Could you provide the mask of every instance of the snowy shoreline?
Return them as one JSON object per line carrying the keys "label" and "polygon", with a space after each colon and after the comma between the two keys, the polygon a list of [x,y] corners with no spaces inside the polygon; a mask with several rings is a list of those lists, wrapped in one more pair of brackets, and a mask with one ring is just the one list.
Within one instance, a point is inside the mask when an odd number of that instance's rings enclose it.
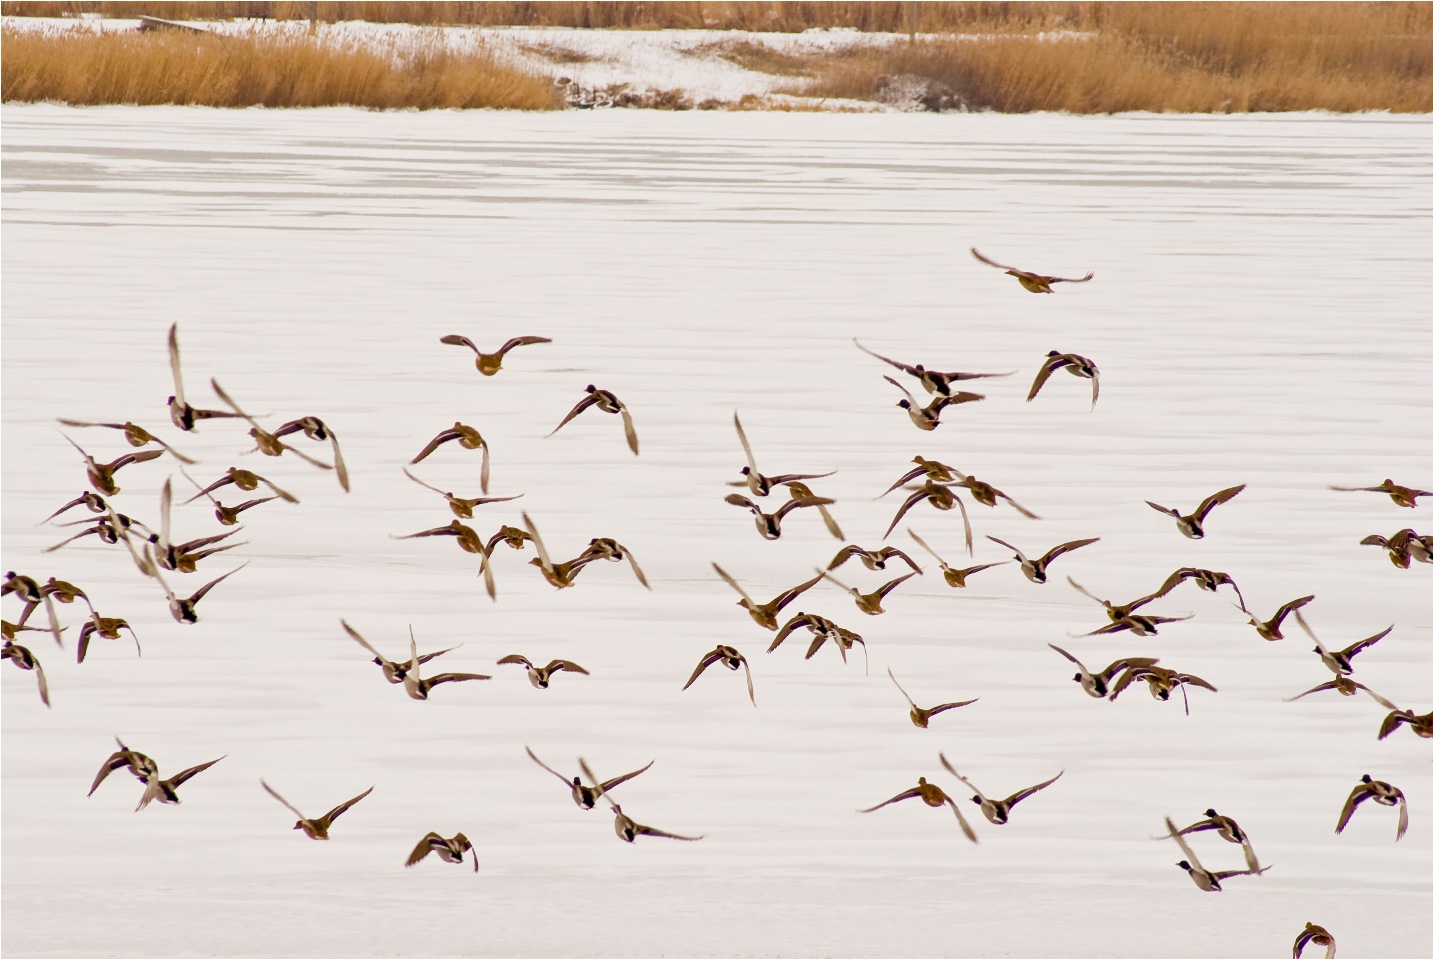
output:
{"label": "snowy shoreline", "polygon": [[[798,33],[721,30],[613,30],[543,27],[439,27],[357,21],[319,24],[318,36],[380,43],[422,41],[438,36],[454,50],[482,47],[580,93],[571,99],[583,106],[608,106],[619,92],[648,102],[681,94],[691,106],[707,103],[729,107],[760,100],[767,108],[813,110],[820,112],[909,112],[921,110],[922,89],[894,85],[885,101],[832,98],[817,101],[787,92],[810,82],[800,77],[748,69],[720,54],[726,44],[757,44],[779,53],[795,55],[821,54],[906,43],[907,34],[862,32],[852,29],[813,29]],[[128,32],[140,29],[140,19],[77,18],[72,19],[4,16],[0,25],[18,30],[42,32]],[[308,36],[308,26],[302,21],[236,20],[228,21],[185,21],[186,25],[227,35],[280,32]],[[1060,32],[1031,34],[1031,38],[1053,42],[1080,41],[1092,34]],[[982,40],[986,36],[919,34],[920,40]]]}

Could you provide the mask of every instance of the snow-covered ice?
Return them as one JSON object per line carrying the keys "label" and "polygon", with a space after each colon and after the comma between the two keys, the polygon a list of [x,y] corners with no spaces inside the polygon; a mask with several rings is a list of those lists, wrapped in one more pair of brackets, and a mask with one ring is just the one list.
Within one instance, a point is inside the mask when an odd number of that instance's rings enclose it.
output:
{"label": "snow-covered ice", "polygon": [[[1430,567],[1398,570],[1359,537],[1433,523],[1374,494],[1329,492],[1327,485],[1432,484],[1429,129],[1425,118],[906,115],[377,113],[5,106],[3,113],[3,520],[5,568],[81,584],[103,614],[129,618],[144,645],[100,642],[75,665],[76,611],[65,648],[24,633],[49,674],[54,709],[40,706],[31,674],[3,668],[4,950],[7,956],[885,956],[1252,957],[1280,954],[1309,919],[1331,928],[1349,955],[1411,955],[1424,940],[1433,878],[1433,776],[1427,742],[1404,730],[1377,742],[1381,709],[1362,696],[1281,701],[1327,677],[1302,634],[1266,644],[1227,598],[1184,586],[1151,609],[1196,617],[1151,637],[1067,638],[1106,620],[1064,577],[1117,600],[1149,592],[1180,565],[1228,570],[1257,614],[1305,593],[1320,638],[1339,647],[1396,623],[1391,635],[1359,658],[1357,678],[1402,706],[1433,706]],[[992,481],[1044,519],[971,505],[978,563],[1007,558],[987,534],[1034,551],[1084,535],[1101,542],[1060,559],[1042,588],[1003,565],[952,591],[932,569],[897,589],[876,618],[824,584],[797,602],[863,634],[871,665],[770,643],[710,568],[716,560],[762,600],[813,574],[841,545],[803,510],[769,543],[723,498],[744,460],[730,421],[736,408],[765,472],[840,472],[817,482],[851,541],[875,547],[899,500],[875,499],[920,453]],[[234,464],[268,475],[302,499],[245,513],[244,547],[205,561],[187,589],[249,561],[199,605],[199,624],[181,627],[116,546],[46,548],[72,532],[35,523],[84,488],[82,464],[54,419],[134,420],[203,462],[189,471],[206,483]],[[619,564],[596,564],[559,592],[504,546],[494,556],[499,602],[482,594],[476,559],[445,539],[393,540],[451,519],[440,497],[407,481],[399,468],[455,419],[479,428],[493,445],[493,494],[526,497],[479,510],[480,533],[529,512],[559,560],[601,535],[630,546],[653,583],[649,593]],[[353,474],[353,493],[301,462],[247,455],[243,428],[213,421],[191,436],[168,426],[165,330],[176,321],[191,403],[211,406],[210,376],[267,425],[311,413],[333,426]],[[1211,805],[1241,821],[1269,872],[1206,895],[1180,873],[1173,844],[1153,841],[1165,815],[1190,823]],[[937,432],[917,432],[855,337],[882,354],[936,368],[1019,372],[972,385],[989,399],[949,410]],[[1135,689],[1113,705],[1083,696],[1051,641],[1100,666],[1120,654],[1151,654],[1220,688],[1190,691],[1190,716]],[[963,800],[940,752],[983,788],[998,794],[1066,773],[970,846],[945,812],[910,803],[857,814],[927,776]],[[702,842],[616,841],[608,810],[580,811],[522,747],[565,770],[583,756],[604,776],[656,764],[615,794],[631,816]],[[464,644],[437,664],[494,676],[410,702],[343,635],[341,617],[390,654]],[[181,789],[182,804],[130,812],[140,788],[123,774],[84,794],[116,735],[172,771],[225,755]],[[1369,804],[1335,837],[1339,807],[1365,771],[1406,790],[1413,825],[1395,845],[1393,811]],[[1236,482],[1249,484],[1192,543],[1142,500],[1185,506]],[[291,831],[292,816],[258,787],[261,776],[311,816],[375,784],[321,845]],[[1032,404],[1024,392],[1049,349],[1089,355],[1104,373],[1093,414],[1087,382],[1057,373]],[[628,453],[616,418],[591,411],[546,437],[591,382],[631,407],[643,452]],[[402,860],[428,829],[471,836],[483,870]],[[446,446],[413,470],[432,484],[477,496],[477,454]],[[116,507],[148,521],[173,462],[126,467]],[[1092,282],[1035,297],[969,255],[972,244],[996,259]],[[549,335],[483,379],[448,332],[491,348],[513,334]],[[715,668],[681,691],[699,656],[724,642],[752,658],[758,708],[737,676]],[[592,671],[537,691],[499,657],[571,658]],[[961,558],[957,515],[915,508],[906,521],[954,564]],[[921,703],[981,698],[914,729],[887,666]],[[202,536],[217,527],[203,501],[175,509],[177,535]],[[1237,868],[1238,849],[1202,834],[1195,848],[1211,868]],[[127,450],[116,432],[65,428],[98,457]],[[850,563],[841,578],[868,589],[883,579]]]}

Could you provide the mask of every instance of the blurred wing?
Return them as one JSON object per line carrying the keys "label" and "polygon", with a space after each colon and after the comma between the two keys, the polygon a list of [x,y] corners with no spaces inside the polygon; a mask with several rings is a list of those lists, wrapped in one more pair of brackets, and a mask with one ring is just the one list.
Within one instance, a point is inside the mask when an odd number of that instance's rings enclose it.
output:
{"label": "blurred wing", "polygon": [[531,759],[542,768],[563,782],[566,786],[570,787],[571,783],[569,779],[548,766],[536,756],[530,748],[525,746],[525,750]]}
{"label": "blurred wing", "polygon": [[502,345],[497,351],[499,355],[504,355],[513,348],[520,346],[553,342],[550,338],[535,336],[522,336],[511,338]]}
{"label": "blurred wing", "polygon": [[412,481],[425,488],[442,495],[446,495],[445,491],[439,489],[431,485],[420,479],[413,474],[404,466],[401,471]]}
{"label": "blurred wing", "polygon": [[273,492],[286,501],[295,504],[299,502],[298,498],[282,489],[267,479],[260,477],[261,481],[270,488]]}
{"label": "blurred wing", "polygon": [[320,818],[328,820],[330,823],[358,802],[369,795],[373,790],[374,786],[370,788],[357,796],[342,803],[336,806]]}
{"label": "blurred wing", "polygon": [[1062,777],[1064,772],[1063,770],[1054,777],[1038,784],[1021,790],[1013,794],[1004,801],[1009,805],[1013,806],[1024,799],[1037,792],[1047,787]]}
{"label": "blurred wing", "polygon": [[548,435],[553,435],[580,413],[595,403],[595,399],[593,395],[589,394],[577,403],[559,423]]}
{"label": "blurred wing", "polygon": [[116,459],[110,466],[116,470],[123,466],[146,461],[154,459],[164,454],[164,450],[144,450],[126,454]]}
{"label": "blurred wing", "polygon": [[210,767],[225,757],[222,756],[217,759],[194,766],[184,770],[170,778],[169,782],[172,787],[176,788],[194,776]]}
{"label": "blurred wing", "polygon": [[750,605],[756,605],[752,599],[740,585],[725,571],[717,564],[714,561],[711,565],[722,579],[730,586]]}
{"label": "blurred wing", "polygon": [[909,374],[916,375],[920,372],[911,366],[888,358],[869,350],[853,338],[853,343],[864,352],[880,360]]}
{"label": "blurred wing", "polygon": [[374,655],[374,656],[384,667],[393,664],[367,642],[364,638],[345,621],[341,619],[341,624],[346,633],[366,650]]}
{"label": "blurred wing", "polygon": [[622,420],[627,442],[634,455],[639,455],[639,446],[638,439],[631,416],[625,405],[620,408],[620,413]]}
{"label": "blurred wing", "polygon": [[194,465],[197,461],[180,453],[167,443],[161,439],[151,436],[150,441],[156,443],[181,462],[190,465]]}
{"label": "blurred wing", "polygon": [[1065,658],[1076,665],[1082,673],[1088,675],[1089,671],[1081,662],[1066,650],[1051,643],[1047,643],[1048,646],[1060,654]]}
{"label": "blurred wing", "polygon": [[1045,362],[1037,373],[1027,396],[1027,402],[1033,400],[1048,379],[1054,367],[1053,362],[1055,358],[1050,359]]}
{"label": "blurred wing", "polygon": [[894,588],[917,574],[916,572],[910,572],[888,582],[884,584],[876,590],[875,595],[883,601]]}
{"label": "blurred wing", "polygon": [[687,681],[682,688],[684,690],[690,687],[709,665],[721,658],[721,654],[719,650],[713,650],[705,655],[701,660]]}
{"label": "blurred wing", "polygon": [[947,796],[947,804],[953,811],[958,821],[960,827],[967,839],[973,843],[978,844],[979,840],[967,820],[954,800]]}
{"label": "blurred wing", "polygon": [[1048,552],[1041,562],[1048,564],[1063,554],[1099,541],[1098,537],[1078,540],[1065,543],[1055,547]]}
{"label": "blurred wing", "polygon": [[247,562],[239,567],[224,574],[200,588],[190,599],[190,603],[197,604],[213,588],[226,579],[244,568],[249,564]]}
{"label": "blurred wing", "polygon": [[653,827],[637,824],[637,833],[643,835],[647,835],[684,841],[697,841],[703,838],[703,836],[692,837],[675,834]]}
{"label": "blurred wing", "polygon": [[943,568],[949,565],[923,540],[912,530],[907,530],[909,536],[924,549],[932,555]]}
{"label": "blurred wing", "polygon": [[988,539],[1011,550],[1022,563],[1029,562],[1021,551],[1005,541],[987,534]]}
{"label": "blurred wing", "polygon": [[920,404],[916,400],[914,396],[900,383],[894,379],[888,376],[882,376],[886,381],[900,389],[910,403],[913,408],[920,408]]}
{"label": "blurred wing", "polygon": [[491,547],[483,549],[480,565],[480,573],[483,579],[485,589],[491,600],[496,601],[495,579],[491,563]]}
{"label": "blurred wing", "polygon": [[261,785],[269,794],[283,805],[300,820],[305,819],[304,815],[261,778]]}
{"label": "blurred wing", "polygon": [[446,429],[438,434],[410,461],[410,465],[415,464],[424,459],[432,453],[442,444],[453,439],[457,438],[458,434],[452,429]]}
{"label": "blurred wing", "polygon": [[896,679],[888,666],[888,674],[897,688],[902,694],[913,709],[918,709],[913,700]]}
{"label": "blurred wing", "polygon": [[1005,493],[999,491],[998,496],[1024,516],[1033,519],[1039,519],[1039,516],[1015,501]]}
{"label": "blurred wing", "polygon": [[650,590],[650,585],[641,568],[638,564],[630,550],[624,548],[623,550],[626,557],[627,561],[639,583]]}
{"label": "blurred wing", "polygon": [[1390,626],[1378,633],[1366,639],[1357,642],[1351,645],[1341,652],[1346,656],[1350,656],[1358,653],[1379,641],[1391,632],[1394,626]]}
{"label": "blurred wing", "polygon": [[600,788],[600,784],[602,781],[590,768],[583,757],[578,757],[579,767],[582,773],[594,784],[599,784],[599,791],[600,793],[615,810],[619,808],[615,802],[607,795],[606,790]]}
{"label": "blurred wing", "polygon": [[468,337],[455,334],[440,337],[440,343],[452,345],[466,346],[475,352],[481,355],[480,351],[472,341]]}
{"label": "blurred wing", "polygon": [[38,660],[34,660],[34,670],[36,674],[39,694],[42,701],[47,707],[51,707],[49,696],[48,685],[44,671]]}
{"label": "blurred wing", "polygon": [[926,469],[923,465],[911,470],[905,474],[888,488],[881,496],[883,497],[901,486],[926,473]]}
{"label": "blurred wing", "polygon": [[1170,819],[1165,816],[1165,823],[1171,838],[1175,839],[1189,863],[1201,872],[1205,871],[1191,848],[1180,834]]}
{"label": "blurred wing", "polygon": [[919,796],[920,792],[919,787],[912,787],[877,805],[866,809],[858,810],[859,812],[866,813],[872,812],[891,804]]}
{"label": "blurred wing", "polygon": [[600,784],[600,789],[604,792],[617,786],[637,776],[651,768],[655,761],[651,761],[645,766],[641,768]]}
{"label": "blurred wing", "polygon": [[1180,673],[1179,678],[1182,685],[1192,685],[1212,691],[1217,692],[1216,687],[1204,680],[1194,675]]}
{"label": "blurred wing", "polygon": [[977,702],[978,698],[970,700],[948,703],[939,705],[933,708],[928,711],[930,716],[934,716],[948,710],[965,706]]}
{"label": "blurred wing", "polygon": [[942,752],[938,754],[941,763],[946,770],[966,786],[974,791],[982,801],[986,800],[985,795],[966,778],[957,772],[949,762]]}
{"label": "blurred wing", "polygon": [[430,688],[443,683],[478,680],[491,680],[491,675],[463,673],[441,673],[423,680]]}
{"label": "blurred wing", "polygon": [[1246,483],[1241,485],[1223,490],[1210,495],[1203,500],[1195,512],[1195,517],[1202,521],[1214,506],[1227,502],[1246,488]]}
{"label": "blurred wing", "polygon": [[970,251],[975,258],[981,262],[996,268],[1003,270],[1014,270],[1021,273],[1016,268],[1004,265],[991,260],[979,252],[976,248],[972,247]]}
{"label": "blurred wing", "polygon": [[177,405],[181,407],[187,405],[184,395],[180,366],[179,350],[177,340],[177,322],[171,325],[168,336],[168,349],[170,365],[174,384],[174,398]]}
{"label": "blurred wing", "polygon": [[350,491],[349,477],[345,462],[342,456],[336,435],[329,431],[329,437],[334,459],[333,468],[335,469],[338,480],[342,489],[346,492]]}
{"label": "blurred wing", "polygon": [[1252,847],[1251,843],[1246,838],[1240,843],[1245,856],[1247,869],[1252,873],[1257,874],[1262,871]]}
{"label": "blurred wing", "polygon": [[1067,582],[1078,591],[1087,597],[1104,606],[1108,607],[1109,605],[1106,601],[1098,597],[1091,593],[1071,577],[1067,576]]}
{"label": "blurred wing", "polygon": [[222,388],[218,383],[216,378],[211,378],[211,386],[219,398],[235,412],[239,417],[243,419],[256,429],[263,431],[258,423],[248,414],[242,410]]}
{"label": "blurred wing", "polygon": [[823,572],[809,580],[792,587],[782,592],[772,602],[778,611],[783,608],[798,596],[819,582],[825,576]]}
{"label": "blurred wing", "polygon": [[522,511],[521,516],[528,534],[531,538],[538,555],[541,565],[545,569],[551,569],[552,565],[544,544],[528,514]]}
{"label": "blurred wing", "polygon": [[758,472],[754,457],[748,439],[740,422],[738,413],[734,411],[733,418],[736,431],[746,457],[749,470],[753,474],[757,474]]}
{"label": "blurred wing", "polygon": [[1341,812],[1335,831],[1337,833],[1342,833],[1353,813],[1361,802],[1368,797],[1369,793],[1360,786],[1352,790]]}
{"label": "blurred wing", "polygon": [[411,867],[426,857],[433,848],[432,841],[437,840],[442,843],[442,837],[435,833],[429,831],[419,842],[410,854],[405,863],[405,867]]}
{"label": "blurred wing", "polygon": [[911,494],[900,507],[884,535],[883,540],[888,537],[905,514],[917,503],[931,495],[928,489],[923,488]]}

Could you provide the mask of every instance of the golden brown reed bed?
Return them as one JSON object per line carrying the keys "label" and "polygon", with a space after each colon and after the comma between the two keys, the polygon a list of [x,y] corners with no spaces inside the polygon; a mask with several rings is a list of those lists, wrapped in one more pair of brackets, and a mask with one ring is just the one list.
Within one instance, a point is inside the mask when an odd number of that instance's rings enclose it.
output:
{"label": "golden brown reed bed", "polygon": [[[906,4],[890,2],[570,2],[410,2],[406,0],[366,0],[362,2],[308,2],[304,0],[220,0],[216,2],[85,2],[0,2],[0,14],[54,17],[71,16],[81,10],[109,17],[153,16],[174,19],[228,19],[238,17],[264,17],[282,20],[303,20],[315,14],[323,21],[355,20],[421,24],[472,25],[515,25],[623,29],[707,29],[796,32],[815,27],[853,28],[865,31],[903,32],[907,29]],[[1090,4],[1042,2],[1024,3],[935,2],[919,4],[919,28],[939,32],[1011,28],[1021,29],[1058,27],[1079,16]]]}
{"label": "golden brown reed bed", "polygon": [[1130,4],[1102,7],[1095,32],[1055,42],[1027,37],[997,36],[975,40],[945,39],[826,55],[815,68],[816,82],[802,93],[873,100],[894,75],[924,79],[970,108],[1014,112],[1060,109],[1081,114],[1127,111],[1230,112],[1303,110],[1433,112],[1433,4]]}
{"label": "golden brown reed bed", "polygon": [[449,50],[439,37],[388,42],[328,36],[312,37],[299,30],[267,31],[249,36],[215,36],[175,31],[101,34],[80,32],[57,35],[6,29],[0,37],[0,96],[6,101],[56,100],[74,104],[179,104],[224,107],[312,107],[345,105],[369,108],[476,108],[557,109],[564,103],[550,78],[519,68],[481,50]]}
{"label": "golden brown reed bed", "polygon": [[[1299,110],[1433,112],[1433,3],[927,3],[919,6],[919,29],[967,33],[821,54],[793,54],[749,38],[722,41],[707,50],[750,68],[793,77],[785,92],[811,98],[890,99],[892,89],[931,88],[927,104],[1013,112],[1056,110],[1084,113],[1127,111],[1227,112]],[[8,29],[3,36],[3,99],[53,99],[76,103],[180,103],[237,105],[554,108],[562,104],[550,82],[489,56],[451,53],[436,38],[405,49],[371,40],[307,39],[296,26],[278,36],[241,40],[178,36],[33,38]],[[321,19],[363,16],[367,19],[641,28],[710,26],[770,30],[831,26],[903,31],[905,3],[418,3],[317,3]],[[99,2],[84,9],[115,15],[307,17],[316,7],[306,2],[131,3]],[[28,14],[73,12],[72,3],[21,4]],[[1072,31],[1061,40],[1032,36],[1040,30]]]}

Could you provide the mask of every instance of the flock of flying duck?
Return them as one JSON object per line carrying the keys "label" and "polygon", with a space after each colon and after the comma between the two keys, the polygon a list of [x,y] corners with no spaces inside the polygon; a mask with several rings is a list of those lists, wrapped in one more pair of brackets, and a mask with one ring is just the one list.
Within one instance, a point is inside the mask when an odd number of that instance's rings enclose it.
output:
{"label": "flock of flying duck", "polygon": [[[231,569],[184,598],[173,591],[159,571],[188,575],[209,557],[245,544],[228,542],[244,512],[278,500],[296,503],[295,497],[254,471],[232,467],[205,485],[183,469],[197,463],[136,423],[59,420],[65,427],[117,429],[133,450],[103,463],[65,435],[82,457],[90,489],[57,508],[45,523],[81,507],[92,517],[60,525],[85,527],[46,551],[89,537],[123,547],[140,573],[153,580],[177,623],[195,624],[200,600],[247,564]],[[807,660],[829,641],[842,658],[865,641],[858,632],[813,612],[784,610],[824,580],[848,594],[863,615],[881,615],[894,590],[923,570],[911,556],[893,544],[871,549],[848,542],[813,576],[760,604],[724,568],[711,564],[756,624],[774,634],[768,654],[801,630],[808,635]],[[1397,706],[1352,678],[1355,658],[1389,634],[1391,627],[1338,651],[1317,640],[1300,611],[1315,599],[1311,594],[1285,602],[1266,620],[1250,612],[1242,592],[1228,572],[1182,566],[1152,593],[1120,604],[1098,597],[1069,577],[1070,586],[1103,607],[1109,622],[1083,636],[1128,632],[1139,637],[1156,635],[1160,627],[1190,618],[1140,611],[1187,581],[1211,593],[1227,585],[1260,638],[1277,641],[1290,614],[1307,634],[1332,678],[1290,699],[1326,692],[1367,695],[1388,711],[1376,732],[1381,740],[1406,724],[1416,736],[1433,739],[1433,711],[1421,714]],[[529,561],[556,588],[571,587],[582,570],[596,561],[627,562],[641,585],[651,587],[631,552],[611,537],[593,538],[572,560],[554,562],[529,515],[484,537],[466,523],[480,507],[519,497],[489,497],[490,449],[478,430],[457,421],[424,444],[408,465],[417,465],[447,444],[481,453],[480,497],[459,497],[402,470],[410,480],[442,497],[454,518],[447,524],[394,538],[453,537],[460,549],[479,556],[486,592],[496,599],[493,557],[499,545],[521,551],[530,542],[537,556]],[[126,618],[101,615],[85,591],[71,583],[7,572],[2,592],[24,604],[15,621],[4,620],[3,658],[36,676],[41,702],[50,706],[49,686],[35,652],[16,641],[22,632],[47,632],[64,647],[56,603],[68,607],[83,600],[88,613],[77,640],[77,661],[82,663],[94,639],[138,639]],[[227,410],[201,409],[188,404],[182,382],[176,324],[169,329],[168,349],[175,390],[167,404],[173,426],[185,433],[212,419],[242,419],[257,452],[275,458],[285,453],[334,475],[345,492],[350,481],[335,433],[318,417],[302,415],[268,431],[212,379],[212,388]],[[808,484],[833,474],[762,474],[738,414],[732,423],[747,461],[725,502],[751,512],[758,536],[775,541],[800,510],[813,509],[835,540],[845,539],[827,499]],[[168,454],[198,491],[185,502],[207,497],[225,531],[178,543],[171,536],[172,477],[162,487],[158,521],[152,526],[117,511],[111,499],[121,492],[115,478],[123,468]],[[966,552],[973,556],[973,531],[962,494],[990,509],[1004,504],[1031,520],[1039,517],[998,488],[943,463],[917,455],[909,468],[880,495],[906,492],[882,538],[886,540],[914,509],[960,512]],[[1264,873],[1247,836],[1233,819],[1208,808],[1203,819],[1181,828],[1165,817],[1166,838],[1175,840],[1185,858],[1178,863],[1199,889],[1218,892],[1227,879]],[[1050,643],[1051,650],[1077,667],[1073,680],[1092,698],[1114,700],[1139,681],[1161,702],[1178,690],[1189,712],[1188,687],[1218,692],[1206,679],[1161,665],[1154,657],[1122,657],[1094,671],[1067,650]],[[902,382],[885,376],[903,395],[897,404],[919,430],[933,431],[947,409],[986,398],[956,385],[1014,372],[940,372],[885,357],[856,342],[857,348],[911,378],[930,397],[924,406]],[[601,799],[611,807],[617,836],[629,843],[642,836],[699,841],[635,822],[609,793],[651,766],[602,781],[580,757],[578,775],[560,774],[528,749],[531,761],[562,781],[579,809],[593,809]],[[961,589],[978,573],[1013,562],[1033,585],[1048,583],[1050,566],[1064,554],[1096,544],[1098,536],[1026,551],[1001,538],[985,537],[1013,554],[1009,561],[953,567],[913,529],[909,539],[936,561],[948,586]],[[423,666],[456,647],[421,654],[411,635],[407,659],[387,658],[345,621],[340,626],[411,699],[425,700],[438,685],[492,679],[489,675],[455,671],[422,676]],[[137,806],[179,803],[178,788],[224,756],[162,778],[155,760],[117,740],[118,749],[105,760],[89,789],[92,795],[113,771],[128,770],[143,786]],[[1407,799],[1399,788],[1365,774],[1352,789],[1334,827],[1340,833],[1364,801],[1398,808],[1397,839],[1408,829]],[[1015,806],[1059,781],[1064,771],[1001,799],[988,796],[940,754],[940,765],[975,795],[969,797],[992,826],[1005,825]],[[1399,569],[1433,561],[1433,539],[1406,527],[1389,536],[1369,535],[1360,543],[1381,546]],[[1146,500],[1189,539],[1203,539],[1210,512],[1241,494],[1243,484],[1212,493],[1187,512]],[[1050,350],[1025,397],[1032,402],[1058,369],[1091,381],[1091,411],[1099,398],[1099,369],[1089,357]],[[632,455],[641,449],[630,409],[612,393],[590,386],[549,436],[589,409],[619,416]],[[861,812],[869,813],[912,798],[934,808],[949,806],[965,838],[979,840],[954,797],[922,775],[916,784]],[[419,840],[405,862],[410,867],[431,854],[449,863],[478,862],[466,835],[429,832]],[[293,828],[316,840],[327,840],[334,821],[373,791],[373,786],[315,818],[307,818],[262,779],[262,788],[298,818]],[[1205,831],[1242,847],[1243,868],[1213,871],[1202,865],[1188,838]],[[722,643],[702,656],[682,689],[690,688],[713,665],[742,671],[751,705],[757,702],[749,660],[736,647]],[[489,354],[463,335],[448,335],[440,342],[472,349],[479,374],[495,376],[511,349],[552,342],[540,336],[514,337]],[[905,571],[868,593],[845,585],[832,573],[853,559],[875,572],[898,560]],[[534,687],[545,690],[559,672],[588,675],[586,668],[563,658],[540,665],[516,653],[497,662],[521,666]],[[998,264],[972,249],[977,260],[1006,271],[1030,292],[1049,294],[1054,283],[1091,281],[1042,275]],[[1330,489],[1383,493],[1398,507],[1413,508],[1430,492],[1385,481],[1375,486]],[[888,669],[918,728],[974,699],[920,708]],[[1294,943],[1295,957],[1309,944],[1336,948],[1328,931],[1310,922]],[[291,444],[298,437],[329,445],[328,463]],[[262,496],[224,504],[227,489]],[[31,615],[43,608],[47,625],[30,626]],[[773,507],[766,501],[783,492],[788,498]]]}

